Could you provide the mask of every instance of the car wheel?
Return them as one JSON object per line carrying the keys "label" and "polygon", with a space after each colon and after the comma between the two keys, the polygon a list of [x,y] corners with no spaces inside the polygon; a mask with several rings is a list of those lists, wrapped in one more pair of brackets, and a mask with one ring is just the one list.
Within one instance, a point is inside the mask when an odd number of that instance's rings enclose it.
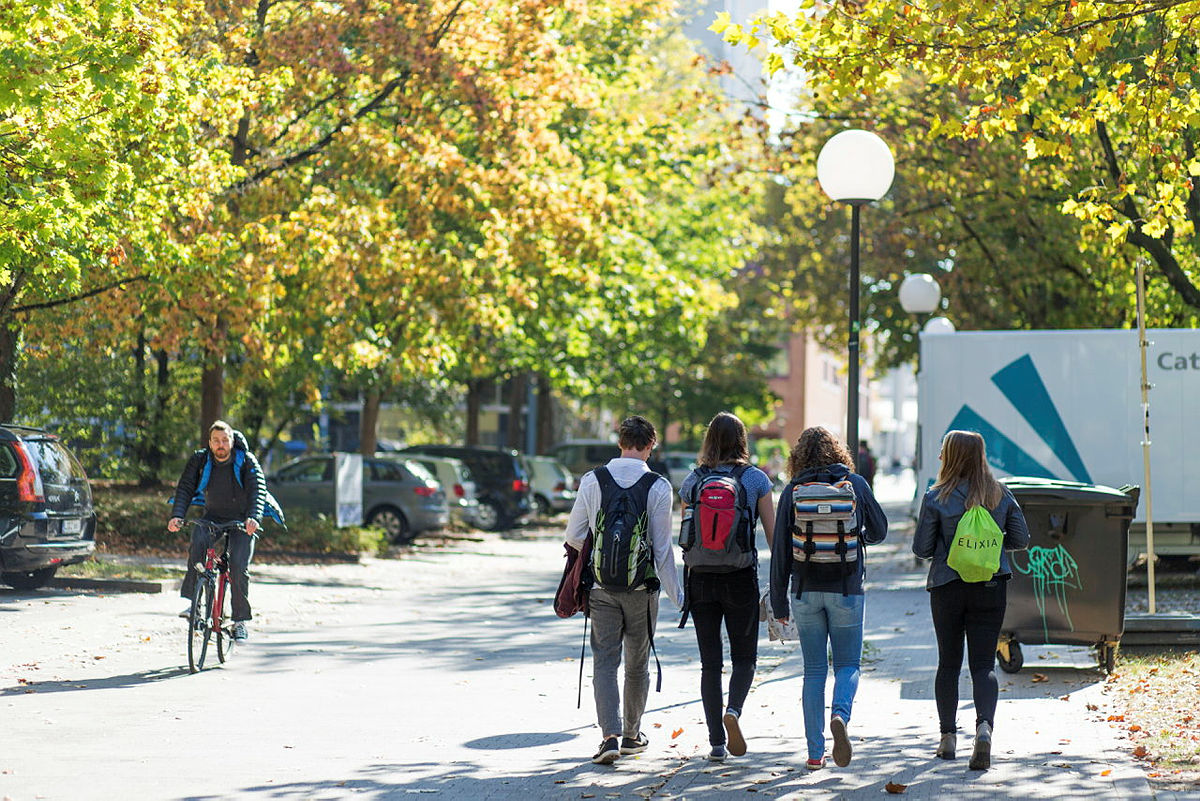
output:
{"label": "car wheel", "polygon": [[400,544],[410,541],[412,537],[408,523],[399,509],[389,506],[383,506],[372,511],[367,521],[368,525],[377,526],[384,530],[390,542]]}
{"label": "car wheel", "polygon": [[482,529],[494,531],[503,528],[504,515],[502,510],[498,504],[494,501],[481,501],[479,505],[476,520],[477,526]]}
{"label": "car wheel", "polygon": [[535,501],[536,511],[539,516],[548,517],[553,514],[553,510],[549,501],[545,496],[539,494],[535,496]]}
{"label": "car wheel", "polygon": [[55,575],[57,567],[53,566],[29,571],[6,572],[0,573],[0,582],[7,584],[18,590],[34,590],[45,586]]}

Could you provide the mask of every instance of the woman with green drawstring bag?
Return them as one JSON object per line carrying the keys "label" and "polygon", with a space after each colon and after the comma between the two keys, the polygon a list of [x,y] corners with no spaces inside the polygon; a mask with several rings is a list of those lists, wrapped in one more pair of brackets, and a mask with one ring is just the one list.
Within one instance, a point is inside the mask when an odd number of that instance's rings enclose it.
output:
{"label": "woman with green drawstring bag", "polygon": [[934,689],[942,738],[935,754],[942,759],[954,759],[956,748],[958,690],[965,640],[977,723],[969,769],[981,771],[990,767],[991,746],[999,688],[995,670],[995,652],[1006,608],[1006,587],[1012,573],[1008,552],[1027,548],[1030,535],[1022,512],[1011,492],[996,480],[988,467],[983,437],[975,432],[951,430],[944,438],[939,456],[941,463],[937,478],[923,499],[912,546],[915,555],[931,560],[927,584],[939,657]]}

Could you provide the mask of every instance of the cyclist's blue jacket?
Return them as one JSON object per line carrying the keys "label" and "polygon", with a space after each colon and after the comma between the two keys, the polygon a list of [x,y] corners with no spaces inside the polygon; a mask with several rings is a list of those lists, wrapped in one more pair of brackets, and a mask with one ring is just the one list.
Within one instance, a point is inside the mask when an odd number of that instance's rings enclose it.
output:
{"label": "cyclist's blue jacket", "polygon": [[[244,434],[234,430],[232,438],[233,475],[240,486],[246,488],[250,500],[247,517],[261,521],[264,515],[284,524],[284,516],[281,507],[265,486],[265,478],[258,460],[248,449]],[[183,470],[174,495],[170,501],[173,505],[172,517],[184,518],[190,505],[205,506],[205,493],[211,474],[213,461],[208,447],[193,452]]]}

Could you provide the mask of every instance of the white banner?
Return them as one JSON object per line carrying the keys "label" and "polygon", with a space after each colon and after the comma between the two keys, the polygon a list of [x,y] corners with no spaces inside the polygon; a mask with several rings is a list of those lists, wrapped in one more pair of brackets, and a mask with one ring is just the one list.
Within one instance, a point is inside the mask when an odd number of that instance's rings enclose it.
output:
{"label": "white banner", "polygon": [[363,483],[363,464],[362,455],[358,453],[335,453],[335,520],[338,527],[358,526],[362,524],[363,516],[363,503],[362,499]]}

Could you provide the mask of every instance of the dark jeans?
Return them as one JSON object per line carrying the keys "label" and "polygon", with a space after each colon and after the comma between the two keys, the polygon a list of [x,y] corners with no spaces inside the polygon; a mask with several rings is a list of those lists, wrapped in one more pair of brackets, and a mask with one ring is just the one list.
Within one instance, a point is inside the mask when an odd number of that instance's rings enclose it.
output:
{"label": "dark jeans", "polygon": [[976,716],[976,726],[983,721],[994,727],[994,718],[998,697],[998,683],[995,671],[996,648],[1005,612],[1007,581],[1001,580],[973,584],[956,580],[930,590],[931,613],[938,645],[939,661],[935,679],[935,697],[942,733],[955,733],[959,678],[962,666],[964,636],[966,642]]}
{"label": "dark jeans", "polygon": [[759,591],[756,570],[752,567],[730,573],[699,573],[689,571],[688,597],[701,660],[701,694],[711,745],[724,745],[727,737],[723,726],[722,689],[723,651],[721,625],[723,619],[730,644],[731,672],[727,708],[741,712],[755,674],[759,623]]}
{"label": "dark jeans", "polygon": [[[248,599],[249,577],[248,567],[253,555],[254,547],[254,538],[242,530],[234,530],[229,532],[230,585],[231,589],[232,617],[234,621],[247,621],[252,619],[251,608]],[[186,574],[181,587],[181,597],[191,600],[198,575],[194,565],[205,561],[206,552],[209,545],[209,532],[199,527],[193,527]]]}

